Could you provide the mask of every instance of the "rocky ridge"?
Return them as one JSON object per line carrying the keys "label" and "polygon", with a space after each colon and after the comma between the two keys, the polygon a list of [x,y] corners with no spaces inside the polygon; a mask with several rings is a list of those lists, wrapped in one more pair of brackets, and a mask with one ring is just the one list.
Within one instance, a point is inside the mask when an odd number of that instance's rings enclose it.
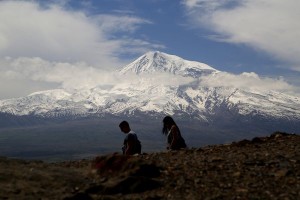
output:
{"label": "rocky ridge", "polygon": [[5,158],[0,158],[0,199],[300,199],[300,135],[277,132],[268,137],[257,137],[251,140],[245,140],[228,144],[209,146],[185,150],[154,153],[128,157],[114,154],[98,157],[92,160],[69,161],[56,163],[47,163],[39,161],[28,161]]}

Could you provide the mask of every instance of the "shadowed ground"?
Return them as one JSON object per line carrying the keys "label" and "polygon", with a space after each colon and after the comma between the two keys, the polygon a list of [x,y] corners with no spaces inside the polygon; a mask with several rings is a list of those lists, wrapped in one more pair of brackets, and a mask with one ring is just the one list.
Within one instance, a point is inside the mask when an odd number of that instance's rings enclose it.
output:
{"label": "shadowed ground", "polygon": [[154,153],[137,156],[125,157],[117,154],[102,156],[89,160],[72,161],[52,163],[46,163],[39,161],[29,161],[0,158],[0,199],[300,199],[300,136],[282,133],[275,133],[268,137],[255,138],[229,144],[209,146],[186,150]]}

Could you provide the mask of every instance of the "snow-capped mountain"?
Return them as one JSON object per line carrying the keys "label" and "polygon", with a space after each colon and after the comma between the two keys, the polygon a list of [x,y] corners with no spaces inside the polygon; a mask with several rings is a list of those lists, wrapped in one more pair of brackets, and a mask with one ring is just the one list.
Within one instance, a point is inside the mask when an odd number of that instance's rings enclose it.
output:
{"label": "snow-capped mountain", "polygon": [[164,53],[156,51],[157,52],[149,52],[144,55],[140,57],[136,60],[123,68],[123,69],[119,71],[123,74],[125,74],[129,72],[133,72],[137,74],[149,73],[166,72],[177,75],[186,76],[197,78],[203,75],[217,72],[219,71],[203,63],[192,61],[185,60],[177,56]]}
{"label": "snow-capped mountain", "polygon": [[106,114],[115,115],[142,115],[152,116],[175,115],[179,118],[192,118],[204,123],[219,123],[232,122],[232,123],[262,120],[270,122],[292,121],[294,123],[300,122],[300,101],[299,97],[286,94],[274,91],[262,92],[257,91],[255,92],[235,87],[210,87],[201,84],[201,77],[213,76],[221,72],[205,64],[193,61],[188,61],[176,56],[160,52],[148,52],[120,70],[115,72],[125,79],[128,75],[131,79],[127,82],[122,81],[118,84],[107,86],[100,85],[92,88],[77,90],[71,92],[61,89],[37,92],[25,97],[0,101],[0,112],[7,113],[19,116],[31,115],[45,118],[68,117],[79,117],[96,116],[100,117]]}

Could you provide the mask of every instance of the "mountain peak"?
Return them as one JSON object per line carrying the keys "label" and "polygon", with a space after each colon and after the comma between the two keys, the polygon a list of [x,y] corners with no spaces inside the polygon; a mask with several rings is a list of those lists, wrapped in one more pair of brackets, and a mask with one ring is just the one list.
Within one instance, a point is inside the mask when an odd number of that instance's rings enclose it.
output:
{"label": "mountain peak", "polygon": [[140,74],[148,73],[163,72],[185,76],[198,77],[202,75],[202,74],[206,74],[216,72],[218,71],[206,64],[194,61],[190,61],[174,55],[172,55],[158,51],[150,51],[140,57],[131,63],[120,70],[120,73],[125,74],[131,72],[131,73]]}

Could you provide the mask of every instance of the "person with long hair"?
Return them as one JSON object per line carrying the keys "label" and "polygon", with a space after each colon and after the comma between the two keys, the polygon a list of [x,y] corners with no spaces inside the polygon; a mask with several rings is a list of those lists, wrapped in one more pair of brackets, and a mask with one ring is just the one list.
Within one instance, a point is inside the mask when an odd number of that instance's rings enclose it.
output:
{"label": "person with long hair", "polygon": [[168,116],[166,116],[163,120],[163,126],[162,133],[167,136],[167,149],[174,150],[178,150],[184,148],[188,147],[187,146],[181,134],[180,130],[175,122],[172,117]]}

